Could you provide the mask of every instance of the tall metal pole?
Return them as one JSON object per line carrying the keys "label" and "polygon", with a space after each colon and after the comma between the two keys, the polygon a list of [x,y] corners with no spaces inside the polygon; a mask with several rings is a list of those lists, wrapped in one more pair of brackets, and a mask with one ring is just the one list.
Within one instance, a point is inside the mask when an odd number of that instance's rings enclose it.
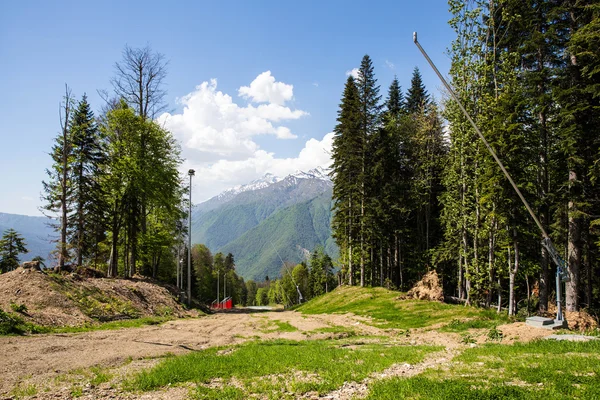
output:
{"label": "tall metal pole", "polygon": [[[181,277],[180,275],[181,257],[181,243],[178,243],[177,250],[177,255],[176,274],[176,279],[178,291],[179,291],[180,287],[180,281]],[[178,239],[181,240],[181,238]]]}
{"label": "tall metal pole", "polygon": [[464,107],[456,94],[439,71],[418,41],[416,32],[413,32],[413,41],[434,71],[469,122],[510,183],[532,218],[542,233],[543,239],[541,243],[548,251],[553,260],[557,266],[556,277],[556,290],[557,312],[556,320],[564,323],[564,317],[562,311],[562,306],[561,301],[562,297],[561,288],[561,281],[566,282],[570,280],[567,272],[568,268],[565,262],[556,250],[548,234],[508,172],[471,117]]}
{"label": "tall metal pole", "polygon": [[191,250],[192,240],[191,238],[192,230],[192,178],[196,172],[191,168],[188,172],[190,178],[189,189],[189,203],[188,226],[188,260],[187,283],[187,301],[189,307],[191,304]]}

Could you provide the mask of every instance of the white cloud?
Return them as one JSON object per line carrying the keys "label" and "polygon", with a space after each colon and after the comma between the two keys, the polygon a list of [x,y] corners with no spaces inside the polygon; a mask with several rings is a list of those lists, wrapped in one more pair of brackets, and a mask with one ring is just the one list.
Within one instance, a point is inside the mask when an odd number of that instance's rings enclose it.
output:
{"label": "white cloud", "polygon": [[390,70],[394,71],[396,69],[395,64],[388,60],[387,61],[386,59],[385,64]]}
{"label": "white cloud", "polygon": [[354,79],[358,79],[359,73],[359,69],[357,68],[353,68],[352,70],[346,71],[346,76],[353,76]]}
{"label": "white cloud", "polygon": [[266,102],[279,105],[283,105],[287,101],[292,99],[293,95],[293,85],[289,85],[282,82],[276,82],[270,71],[266,71],[257,76],[251,83],[249,87],[245,86],[240,87],[238,91],[239,96],[247,98],[256,103],[262,103]]}
{"label": "white cloud", "polygon": [[318,88],[319,87],[319,83],[318,82],[314,82],[313,84],[312,82],[312,85]]}
{"label": "white cloud", "polygon": [[293,139],[297,137],[286,126],[277,125],[283,121],[296,120],[308,114],[301,110],[293,110],[287,107],[273,103],[256,106],[250,105],[243,107],[238,106],[229,95],[217,90],[217,80],[213,79],[209,82],[204,82],[193,91],[179,100],[183,107],[182,113],[178,114],[163,113],[157,120],[173,133],[175,137],[181,141],[184,151],[189,150],[184,156],[190,157],[190,152],[216,155],[221,158],[232,159],[251,156],[258,150],[258,145],[252,140],[253,136],[269,134],[281,139]]}
{"label": "white cloud", "polygon": [[[171,132],[181,142],[183,156],[186,160],[181,167],[181,173],[186,174],[188,169],[193,168],[196,172],[193,182],[194,188],[193,198],[195,202],[206,200],[233,186],[247,183],[268,173],[283,177],[298,170],[306,171],[318,166],[329,167],[331,160],[330,156],[334,133],[328,133],[320,140],[312,138],[306,141],[297,156],[285,158],[278,157],[274,152],[265,151],[254,141],[254,137],[260,135],[271,135],[278,139],[293,139],[298,137],[284,123],[309,115],[305,111],[292,109],[280,103],[293,98],[292,85],[276,82],[268,71],[261,74],[248,86],[241,87],[238,91],[240,96],[249,97],[256,101],[267,99],[265,104],[241,106],[235,103],[231,96],[218,90],[216,78],[201,84],[193,91],[179,100],[183,107],[181,113],[165,113],[158,118],[158,122]],[[271,85],[262,85],[269,81]]]}

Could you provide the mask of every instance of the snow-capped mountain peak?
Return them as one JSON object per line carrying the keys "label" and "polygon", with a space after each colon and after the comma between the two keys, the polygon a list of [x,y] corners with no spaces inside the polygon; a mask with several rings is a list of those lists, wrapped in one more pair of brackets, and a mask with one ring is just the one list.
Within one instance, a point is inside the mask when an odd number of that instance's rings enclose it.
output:
{"label": "snow-capped mountain peak", "polygon": [[289,177],[303,179],[317,179],[329,181],[331,179],[328,175],[329,171],[322,167],[317,167],[308,171],[309,172],[299,171],[299,170],[292,174],[285,178],[287,179]]}
{"label": "snow-capped mountain peak", "polygon": [[226,190],[217,196],[218,199],[222,199],[234,197],[236,195],[243,192],[261,189],[269,186],[281,180],[282,179],[270,173],[267,173],[261,178],[254,180],[247,184],[243,185],[238,185]]}

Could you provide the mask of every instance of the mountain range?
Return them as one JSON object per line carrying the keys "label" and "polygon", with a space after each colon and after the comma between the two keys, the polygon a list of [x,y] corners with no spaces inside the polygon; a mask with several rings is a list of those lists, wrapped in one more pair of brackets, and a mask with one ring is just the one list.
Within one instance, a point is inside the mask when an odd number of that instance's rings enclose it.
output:
{"label": "mountain range", "polygon": [[326,170],[318,168],[305,172],[299,171],[283,178],[268,174],[258,180],[232,188],[194,207],[192,213],[192,242],[205,244],[213,252],[233,253],[238,274],[247,279],[263,280],[266,276],[275,277],[280,275],[283,262],[299,263],[318,246],[323,246],[330,255],[337,256],[337,248],[332,238],[330,230],[332,185]]}
{"label": "mountain range", "polygon": [[[267,174],[262,178],[249,183],[231,188],[212,198],[193,207],[192,214],[192,243],[204,243],[212,252],[233,253],[238,274],[246,279],[264,280],[266,276],[275,277],[280,275],[283,262],[297,263],[305,259],[318,246],[323,246],[330,256],[337,257],[338,250],[331,236],[332,183],[325,169],[318,168],[305,172],[298,172],[282,178]],[[48,261],[56,245],[53,241],[57,236],[46,217],[39,217],[0,213],[0,234],[11,227],[25,238],[29,253],[20,256],[22,262],[39,255]]]}
{"label": "mountain range", "polygon": [[37,256],[41,256],[46,260],[50,260],[50,254],[55,247],[55,243],[52,242],[57,236],[54,230],[49,224],[50,220],[46,217],[40,217],[20,215],[14,214],[0,213],[0,236],[7,230],[11,228],[16,230],[20,235],[24,237],[26,244],[26,248],[30,251],[26,254],[21,254],[19,257],[21,261],[27,261]]}

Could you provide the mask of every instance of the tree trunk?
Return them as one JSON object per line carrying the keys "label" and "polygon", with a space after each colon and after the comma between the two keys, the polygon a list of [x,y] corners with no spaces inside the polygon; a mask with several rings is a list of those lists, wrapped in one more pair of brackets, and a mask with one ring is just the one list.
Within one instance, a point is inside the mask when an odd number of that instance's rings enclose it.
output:
{"label": "tree trunk", "polygon": [[[581,236],[580,219],[577,215],[577,207],[572,199],[568,203],[568,270],[570,281],[566,283],[566,311],[577,311],[579,306],[578,301],[579,277],[581,258],[581,246],[580,242]],[[570,171],[569,176],[569,181],[573,182],[577,180],[577,175],[575,171]]]}
{"label": "tree trunk", "polygon": [[[494,249],[495,245],[494,240],[494,232],[493,228],[489,231],[488,252],[488,284],[485,303],[487,308],[489,308],[491,303],[492,298],[494,275]],[[494,224],[492,221],[492,228]]]}
{"label": "tree trunk", "polygon": [[365,280],[364,282],[365,276],[365,271],[364,248],[364,192],[361,199],[361,221],[360,228],[361,226],[360,241],[360,286],[364,288]]}
{"label": "tree trunk", "polygon": [[118,224],[115,216],[113,216],[113,220],[112,229],[113,227],[111,246],[111,254],[108,271],[107,276],[113,278],[117,276],[118,270]]}
{"label": "tree trunk", "polygon": [[[502,308],[501,309],[502,295],[501,280],[500,276],[498,276],[497,283],[498,288],[497,297],[497,303],[498,301],[497,309],[497,313],[500,313]],[[509,262],[510,264],[510,259]]]}
{"label": "tree trunk", "polygon": [[384,260],[383,242],[381,239],[380,244],[380,286],[383,287],[384,281]]}
{"label": "tree trunk", "polygon": [[59,271],[65,266],[66,259],[68,258],[67,245],[68,208],[69,197],[68,188],[68,182],[69,170],[68,157],[70,153],[71,141],[69,135],[69,124],[71,109],[71,92],[65,84],[65,94],[64,115],[61,115],[62,119],[62,137],[63,141],[62,152],[62,171],[60,183],[60,187],[61,191],[60,195],[61,211],[61,226],[59,263],[58,267]]}
{"label": "tree trunk", "polygon": [[[78,218],[77,225],[77,265],[80,266],[83,264],[83,231],[84,227],[83,208],[83,203],[81,197],[82,195],[79,188],[77,204],[77,214]],[[80,162],[78,170],[78,182],[81,183],[83,179],[83,167]]]}
{"label": "tree trunk", "polygon": [[349,200],[349,227],[348,244],[349,262],[348,275],[349,281],[349,285],[352,286],[353,284],[353,275],[352,252],[352,219],[353,215],[352,210],[352,198],[350,195]]}
{"label": "tree trunk", "polygon": [[519,265],[519,244],[518,244],[516,228],[513,231],[514,260],[514,268],[510,266],[510,247],[509,250],[509,304],[508,315],[516,315],[516,301],[514,289],[515,283],[516,274],[518,273]]}
{"label": "tree trunk", "polygon": [[131,235],[129,239],[130,241],[130,250],[131,248],[130,257],[130,276],[133,277],[137,272],[137,245],[138,229],[137,222],[138,218],[137,211],[137,202],[134,201],[133,210],[131,221]]}

